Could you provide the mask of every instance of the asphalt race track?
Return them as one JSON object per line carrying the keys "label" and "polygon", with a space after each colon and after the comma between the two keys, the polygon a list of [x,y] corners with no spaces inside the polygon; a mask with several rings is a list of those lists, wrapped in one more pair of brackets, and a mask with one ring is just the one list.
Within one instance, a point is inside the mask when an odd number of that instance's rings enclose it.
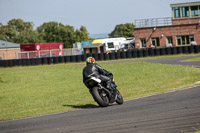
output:
{"label": "asphalt race track", "polygon": [[[36,117],[0,122],[0,133],[96,133],[100,132],[111,133],[193,133],[197,130],[200,130],[200,86],[190,88],[186,88],[182,90],[155,95],[127,101],[122,105],[116,105],[110,106],[106,108],[101,108],[97,106],[91,105],[85,105],[83,109],[79,110]],[[160,62],[153,60],[155,64]],[[65,105],[68,106],[74,106],[72,105]]]}

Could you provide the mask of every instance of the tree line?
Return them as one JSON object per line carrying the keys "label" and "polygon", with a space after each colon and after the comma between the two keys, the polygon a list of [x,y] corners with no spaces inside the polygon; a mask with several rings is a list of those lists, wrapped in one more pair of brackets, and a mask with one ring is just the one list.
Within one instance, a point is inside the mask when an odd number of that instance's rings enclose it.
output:
{"label": "tree line", "polygon": [[[68,25],[63,25],[62,23],[54,22],[55,21],[50,22],[46,22],[41,25],[34,30],[34,23],[32,22],[25,22],[21,19],[12,19],[6,24],[8,25],[2,25],[4,24],[0,23],[0,40],[4,40],[7,41],[21,44],[26,43],[48,43],[59,42],[63,42],[65,48],[71,48],[73,47],[73,43],[77,42],[88,41],[95,40],[89,36],[89,32],[87,30],[85,26],[81,26],[80,29],[76,29],[72,26]],[[109,37],[131,37],[133,36],[133,32],[134,26],[132,23],[125,23],[127,24],[122,24],[116,25],[114,29],[109,35]]]}

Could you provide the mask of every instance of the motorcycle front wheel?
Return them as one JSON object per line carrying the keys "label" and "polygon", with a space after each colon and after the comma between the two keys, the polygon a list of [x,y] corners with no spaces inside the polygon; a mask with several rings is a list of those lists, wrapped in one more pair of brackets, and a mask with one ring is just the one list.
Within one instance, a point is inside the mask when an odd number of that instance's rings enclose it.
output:
{"label": "motorcycle front wheel", "polygon": [[98,87],[94,87],[94,89],[93,87],[91,91],[94,99],[101,107],[107,107],[109,104],[109,100],[106,94],[102,89],[101,91]]}
{"label": "motorcycle front wheel", "polygon": [[120,92],[117,90],[117,96],[116,103],[120,105],[123,104],[124,100],[123,102],[123,98]]}

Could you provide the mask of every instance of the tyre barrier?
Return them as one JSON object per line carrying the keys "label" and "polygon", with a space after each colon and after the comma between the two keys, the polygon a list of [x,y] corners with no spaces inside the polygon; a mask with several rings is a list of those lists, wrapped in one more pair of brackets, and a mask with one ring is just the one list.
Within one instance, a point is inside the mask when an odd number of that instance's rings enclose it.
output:
{"label": "tyre barrier", "polygon": [[63,56],[59,56],[59,63],[64,63],[64,57]]}
{"label": "tyre barrier", "polygon": [[120,57],[121,59],[125,59],[126,57],[126,53],[123,51],[120,52]]}
{"label": "tyre barrier", "polygon": [[174,54],[172,55],[178,54],[182,54],[200,53],[200,45],[196,45],[194,46],[187,46],[163,48],[158,48],[152,49],[154,48],[142,49],[135,49],[131,51],[125,51],[110,53],[109,54],[105,53],[92,54],[78,55],[68,56],[50,57],[38,58],[26,59],[22,59],[4,60],[0,60],[0,67],[4,67],[23,66],[28,66],[54,64],[63,63],[74,62],[78,62],[85,61],[87,57],[93,56],[96,60],[101,60],[99,61],[106,60],[112,60],[130,58],[136,58],[152,56],[167,55],[169,55]]}
{"label": "tyre barrier", "polygon": [[8,60],[7,66],[10,67],[14,66],[13,65],[13,60]]}
{"label": "tyre barrier", "polygon": [[126,58],[132,58],[132,56],[131,51],[127,50],[129,51],[126,51]]}
{"label": "tyre barrier", "polygon": [[142,51],[143,53],[143,57],[145,57],[149,56],[148,51],[147,49],[143,49]]}
{"label": "tyre barrier", "polygon": [[149,48],[148,51],[149,56],[154,56],[154,50],[151,48]]}
{"label": "tyre barrier", "polygon": [[42,64],[44,65],[48,64],[48,60],[46,60],[50,58],[51,57],[47,58],[42,58]]}
{"label": "tyre barrier", "polygon": [[14,59],[14,66],[20,66],[20,59]]}
{"label": "tyre barrier", "polygon": [[171,55],[172,54],[171,49],[171,47],[169,47],[164,50],[166,50],[166,54],[169,55]]}
{"label": "tyre barrier", "polygon": [[30,66],[30,59],[26,59],[26,66]]}
{"label": "tyre barrier", "polygon": [[108,53],[104,53],[104,60],[109,60],[110,58],[109,59],[109,54]]}
{"label": "tyre barrier", "polygon": [[70,56],[70,62],[76,62],[76,56]]}
{"label": "tyre barrier", "polygon": [[4,64],[5,60],[0,60],[0,67],[4,67]]}
{"label": "tyre barrier", "polygon": [[58,64],[59,62],[59,57],[52,57],[53,59],[53,64]]}
{"label": "tyre barrier", "polygon": [[97,60],[98,60],[98,54],[96,53],[91,55],[93,56],[92,57],[96,58],[94,59]]}
{"label": "tyre barrier", "polygon": [[52,57],[50,57],[43,60],[47,60],[47,64],[50,64],[48,65],[55,63],[54,58]]}
{"label": "tyre barrier", "polygon": [[104,60],[104,53],[99,53],[98,55],[98,59],[101,61]]}
{"label": "tyre barrier", "polygon": [[70,56],[64,56],[64,62],[66,63],[70,62]]}
{"label": "tyre barrier", "polygon": [[161,48],[160,51],[160,55],[166,55],[166,53],[165,48]]}
{"label": "tyre barrier", "polygon": [[176,55],[177,54],[177,50],[176,47],[171,47],[171,53],[172,55]]}
{"label": "tyre barrier", "polygon": [[132,50],[132,56],[133,58],[137,58],[137,50]]}
{"label": "tyre barrier", "polygon": [[120,52],[115,52],[115,59],[120,59]]}
{"label": "tyre barrier", "polygon": [[188,48],[189,53],[194,53],[194,46],[189,46],[189,50]]}
{"label": "tyre barrier", "polygon": [[4,67],[8,67],[8,60],[5,60],[4,63]]}
{"label": "tyre barrier", "polygon": [[189,53],[188,50],[189,49],[188,46],[183,46],[182,49],[182,53],[187,54]]}
{"label": "tyre barrier", "polygon": [[154,49],[154,54],[155,56],[159,56],[160,54],[160,50],[161,49],[158,48]]}
{"label": "tyre barrier", "polygon": [[[110,58],[111,60],[115,60],[115,53],[110,53]],[[96,58],[95,57],[95,59],[96,59]]]}
{"label": "tyre barrier", "polygon": [[86,54],[87,57],[91,57],[93,55],[89,53],[90,54]]}
{"label": "tyre barrier", "polygon": [[137,56],[138,58],[143,57],[143,51],[141,50],[137,50]]}
{"label": "tyre barrier", "polygon": [[77,55],[76,58],[76,62],[81,62],[82,61],[81,56],[82,55]]}
{"label": "tyre barrier", "polygon": [[199,53],[200,51],[200,47],[198,46],[194,46],[194,53]]}
{"label": "tyre barrier", "polygon": [[182,54],[183,52],[182,47],[177,47],[177,54]]}
{"label": "tyre barrier", "polygon": [[86,56],[85,55],[81,55],[81,60],[84,61],[86,60]]}

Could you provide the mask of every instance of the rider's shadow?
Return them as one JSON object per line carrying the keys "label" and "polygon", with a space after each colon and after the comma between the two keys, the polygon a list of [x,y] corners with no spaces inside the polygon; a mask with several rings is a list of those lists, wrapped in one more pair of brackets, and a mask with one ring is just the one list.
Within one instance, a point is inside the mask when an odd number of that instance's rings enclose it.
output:
{"label": "rider's shadow", "polygon": [[95,108],[99,108],[99,106],[92,104],[88,104],[84,105],[61,105],[67,107],[77,108],[82,109],[80,108],[84,109]]}

